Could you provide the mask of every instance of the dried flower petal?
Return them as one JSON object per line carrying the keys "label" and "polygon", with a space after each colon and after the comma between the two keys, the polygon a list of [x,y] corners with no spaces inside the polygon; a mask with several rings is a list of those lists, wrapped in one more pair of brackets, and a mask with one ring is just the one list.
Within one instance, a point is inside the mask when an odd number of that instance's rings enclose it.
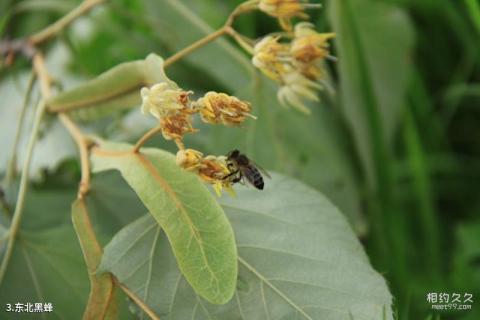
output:
{"label": "dried flower petal", "polygon": [[198,131],[192,127],[191,119],[188,114],[178,113],[179,114],[171,115],[167,116],[160,119],[160,126],[162,130],[162,134],[166,140],[181,140],[185,134],[190,133]]}

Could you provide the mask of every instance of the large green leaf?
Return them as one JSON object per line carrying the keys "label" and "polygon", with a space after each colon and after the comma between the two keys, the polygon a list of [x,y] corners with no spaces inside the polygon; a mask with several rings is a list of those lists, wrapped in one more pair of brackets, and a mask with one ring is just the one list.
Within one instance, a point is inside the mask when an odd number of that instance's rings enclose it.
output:
{"label": "large green leaf", "polygon": [[[5,312],[5,304],[25,303],[30,302],[53,303],[53,314],[37,314],[38,319],[77,319],[81,318],[88,294],[88,280],[87,273],[82,260],[81,251],[69,218],[70,201],[74,196],[74,190],[68,191],[54,190],[56,191],[44,192],[33,191],[28,195],[24,214],[24,218],[3,283],[0,288],[0,318],[5,319],[11,318],[13,314]],[[31,314],[14,314],[23,318],[32,319]]]}
{"label": "large green leaf", "polygon": [[[176,165],[174,156],[164,151],[152,149],[143,149],[141,153],[132,153],[132,146],[124,144],[107,142],[99,144],[102,149],[95,149],[92,158],[95,172],[113,169],[119,170],[124,178],[137,194],[156,220],[166,232],[182,272],[190,283],[201,296],[213,303],[225,303],[232,297],[236,283],[237,271],[236,259],[237,255],[232,229],[221,208],[213,196],[199,179],[195,175],[184,170]],[[117,260],[118,252],[108,254],[102,265],[102,269],[106,269]]]}
{"label": "large green leaf", "polygon": [[[384,280],[370,265],[361,245],[355,237],[344,217],[324,196],[296,181],[276,174],[267,182],[265,190],[261,192],[252,188],[240,188],[237,198],[222,198],[221,203],[234,227],[239,251],[239,276],[235,297],[227,305],[221,306],[212,305],[197,296],[184,279],[178,269],[164,233],[148,214],[120,231],[105,248],[105,270],[113,272],[119,280],[132,290],[160,315],[161,319],[262,319],[346,319],[368,320],[383,319],[384,310],[388,319],[392,319],[390,310],[391,297]],[[111,262],[113,255],[116,261]]]}

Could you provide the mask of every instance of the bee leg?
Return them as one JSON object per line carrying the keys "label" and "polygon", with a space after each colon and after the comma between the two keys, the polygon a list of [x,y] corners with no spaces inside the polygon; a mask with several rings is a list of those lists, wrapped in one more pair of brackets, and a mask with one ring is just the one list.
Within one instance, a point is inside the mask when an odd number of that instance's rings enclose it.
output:
{"label": "bee leg", "polygon": [[239,173],[239,171],[237,170],[235,171],[230,173],[224,176],[222,179],[223,180],[227,179],[233,176],[234,175]]}
{"label": "bee leg", "polygon": [[243,178],[242,176],[239,176],[235,177],[232,181],[232,183],[237,183],[243,180],[242,178]]}
{"label": "bee leg", "polygon": [[238,181],[236,182],[240,182],[242,185],[246,185],[245,178],[243,175],[239,177],[238,176]]}

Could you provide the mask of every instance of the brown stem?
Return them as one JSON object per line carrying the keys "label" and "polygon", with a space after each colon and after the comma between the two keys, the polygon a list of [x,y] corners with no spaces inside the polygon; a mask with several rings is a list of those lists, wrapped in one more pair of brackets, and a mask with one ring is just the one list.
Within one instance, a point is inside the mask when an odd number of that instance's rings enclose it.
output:
{"label": "brown stem", "polygon": [[115,278],[116,282],[117,285],[125,292],[127,296],[135,302],[151,319],[156,320],[160,320],[160,317],[147,305],[133,292],[127,287],[117,281],[119,280]]}
{"label": "brown stem", "polygon": [[164,63],[164,67],[167,67],[171,65],[181,59],[185,56],[189,54],[193,51],[203,46],[212,41],[225,34],[227,28],[223,27],[216,31],[202,38],[185,48],[176,53],[172,56],[166,59]]}
{"label": "brown stem", "polygon": [[64,113],[60,113],[59,118],[62,123],[69,132],[72,137],[75,141],[79,150],[80,154],[81,172],[81,179],[78,194],[78,198],[82,199],[86,193],[88,193],[90,186],[90,171],[89,154],[88,150],[89,142],[82,133],[78,127],[71,119],[68,115]]}
{"label": "brown stem", "polygon": [[158,133],[161,132],[161,128],[162,127],[159,126],[155,127],[150,130],[141,137],[135,145],[132,151],[135,153],[138,153],[140,149],[144,144],[145,142],[154,136]]}
{"label": "brown stem", "polygon": [[75,20],[81,16],[86,13],[94,7],[106,1],[104,0],[84,0],[82,3],[66,15],[51,25],[29,37],[27,41],[33,45],[39,44],[53,37],[65,28]]}
{"label": "brown stem", "polygon": [[192,44],[176,53],[172,56],[166,59],[164,63],[164,67],[167,67],[171,65],[197,49],[205,45],[221,36],[226,34],[231,31],[231,27],[236,17],[242,14],[252,10],[255,8],[255,4],[259,1],[248,1],[236,7],[234,11],[230,14],[225,23],[224,26],[212,33],[198,40]]}
{"label": "brown stem", "polygon": [[44,100],[47,100],[51,95],[51,78],[46,68],[45,63],[43,56],[40,52],[38,52],[34,55],[33,60],[33,66],[34,70],[36,73],[39,80],[41,94]]}

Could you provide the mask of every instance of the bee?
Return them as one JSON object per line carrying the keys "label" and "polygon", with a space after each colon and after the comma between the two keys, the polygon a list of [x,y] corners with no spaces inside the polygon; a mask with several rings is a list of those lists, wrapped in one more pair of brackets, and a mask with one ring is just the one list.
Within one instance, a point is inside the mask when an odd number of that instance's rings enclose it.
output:
{"label": "bee", "polygon": [[270,178],[269,174],[262,168],[256,164],[245,155],[240,152],[239,150],[235,149],[227,154],[226,159],[228,170],[229,168],[230,173],[223,178],[226,179],[230,179],[231,183],[235,183],[246,180],[257,189],[263,190],[264,186],[264,180],[261,171],[266,177]]}

